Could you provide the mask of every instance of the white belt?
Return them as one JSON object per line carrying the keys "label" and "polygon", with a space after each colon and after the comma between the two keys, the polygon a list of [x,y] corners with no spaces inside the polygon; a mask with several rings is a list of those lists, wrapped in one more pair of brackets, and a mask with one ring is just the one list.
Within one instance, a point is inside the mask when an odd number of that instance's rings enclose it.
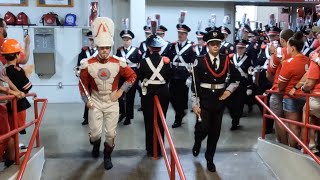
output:
{"label": "white belt", "polygon": [[173,62],[172,65],[176,66],[187,67],[188,65],[186,63],[180,62]]}
{"label": "white belt", "polygon": [[225,88],[225,84],[213,84],[205,83],[201,83],[200,86],[204,88],[211,89],[212,90],[221,89]]}
{"label": "white belt", "polygon": [[134,68],[138,66],[138,63],[133,63],[131,64],[131,63],[127,65],[130,66],[132,68]]}
{"label": "white belt", "polygon": [[154,80],[148,80],[147,83],[147,85],[151,84],[152,85],[157,85],[166,84],[166,81]]}

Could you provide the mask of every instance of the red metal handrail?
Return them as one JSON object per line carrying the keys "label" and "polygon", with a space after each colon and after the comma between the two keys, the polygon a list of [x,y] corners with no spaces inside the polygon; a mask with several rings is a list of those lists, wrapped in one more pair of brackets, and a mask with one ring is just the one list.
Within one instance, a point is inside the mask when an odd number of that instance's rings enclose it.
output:
{"label": "red metal handrail", "polygon": [[[35,106],[35,112],[39,111],[38,110],[38,102],[42,102],[43,104],[40,113],[39,117],[35,122],[35,127],[26,152],[20,168],[20,170],[16,179],[19,180],[21,180],[23,175],[28,161],[32,150],[33,144],[34,146],[34,141],[37,140],[36,143],[36,147],[38,147],[40,146],[39,129],[44,114],[48,101],[47,99],[36,99],[34,100]],[[36,114],[35,114],[36,116],[38,115]]]}
{"label": "red metal handrail", "polygon": [[[308,129],[311,129],[320,130],[320,126],[317,126],[309,124],[309,98],[312,97],[320,97],[320,94],[313,94],[299,93],[295,96],[302,97],[306,97],[306,105],[305,122],[303,123],[283,118],[279,118],[267,105],[267,100],[269,99],[265,96],[261,95],[259,95],[255,97],[258,102],[263,106],[263,117],[262,115],[263,120],[262,135],[262,139],[265,139],[266,119],[267,118],[269,118],[275,120],[292,136],[294,140],[298,142],[299,145],[301,145],[305,153],[309,154],[320,166],[320,158],[319,158],[309,149],[307,145],[308,143]],[[297,125],[303,127],[304,127],[303,132],[303,141],[300,140],[289,128],[284,122]],[[283,94],[276,91],[268,90],[267,92],[269,93],[276,94]],[[268,115],[267,113],[268,112],[272,115]]]}
{"label": "red metal handrail", "polygon": [[[159,100],[158,96],[154,96],[154,123],[153,144],[153,159],[158,159],[158,149],[157,142],[159,141],[160,146],[165,162],[170,180],[174,180],[175,178],[175,168],[177,168],[179,175],[181,180],[186,180],[186,178],[178,156],[176,150],[175,146],[168,128],[164,114]],[[165,133],[169,143],[171,158],[171,164],[170,164],[168,156],[166,152],[164,142],[161,135],[158,123],[158,114],[159,114],[162,124]]]}
{"label": "red metal handrail", "polygon": [[[33,97],[34,103],[34,107],[35,119],[32,121],[27,123],[23,126],[22,127],[18,127],[17,118],[17,100],[14,95],[4,96],[0,96],[0,100],[12,100],[13,118],[14,129],[5,134],[0,136],[0,140],[3,140],[8,138],[14,136],[15,148],[15,161],[16,165],[20,165],[20,157],[24,155],[24,158],[20,167],[19,173],[18,174],[16,178],[17,180],[21,180],[25,170],[28,161],[33,147],[34,142],[36,139],[36,147],[40,147],[39,129],[48,101],[47,99],[37,99],[37,95],[34,93],[30,93],[25,95],[27,96],[25,97]],[[19,153],[19,136],[18,134],[20,131],[29,127],[35,123],[35,127],[28,145],[27,151],[23,153]],[[38,115],[38,102],[42,102],[43,104],[42,109],[41,107],[40,115]]]}

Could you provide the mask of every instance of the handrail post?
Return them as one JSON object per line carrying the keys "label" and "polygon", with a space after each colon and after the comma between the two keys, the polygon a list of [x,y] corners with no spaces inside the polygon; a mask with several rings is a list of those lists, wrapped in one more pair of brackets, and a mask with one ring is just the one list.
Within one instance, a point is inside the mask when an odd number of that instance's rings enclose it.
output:
{"label": "handrail post", "polygon": [[[19,132],[15,133],[14,138],[15,154],[15,161],[16,165],[19,165],[20,163],[20,159],[19,142],[19,133],[17,133]],[[12,113],[13,123],[14,129],[18,129],[17,114],[17,99],[15,98],[11,100],[12,104]]]}
{"label": "handrail post", "polygon": [[170,177],[171,175],[170,180],[175,180],[175,163],[176,165],[174,158],[173,152],[172,151],[170,147],[171,162],[171,168]]}
{"label": "handrail post", "polygon": [[[38,100],[36,99],[34,99],[34,111],[36,122],[35,121],[35,126],[37,126],[39,122],[38,115],[39,117],[38,108]],[[39,131],[38,129],[36,136],[36,147],[40,147],[40,140]]]}
{"label": "handrail post", "polygon": [[[309,147],[308,138],[308,129],[307,125],[309,124],[309,114],[310,106],[309,102],[310,98],[307,94],[306,102],[305,113],[305,118],[303,132],[303,143],[308,147]],[[307,153],[305,149],[303,151],[304,155],[305,154]]]}
{"label": "handrail post", "polygon": [[158,114],[156,103],[154,101],[154,111],[153,115],[154,113],[153,122],[154,120],[153,125],[153,158],[154,160],[158,159],[158,151],[157,147],[158,149],[157,143],[158,141],[156,132],[155,130],[157,126],[158,128],[158,122],[157,124],[158,118],[157,114]]}
{"label": "handrail post", "polygon": [[30,155],[33,148],[34,142],[35,142],[37,133],[39,130],[42,119],[44,115],[44,112],[46,108],[48,101],[46,100],[42,100],[39,102],[43,102],[43,104],[40,112],[39,119],[38,118],[39,123],[36,125],[34,129],[31,137],[29,143],[27,150],[24,156],[24,158],[20,167],[20,169],[16,178],[17,180],[21,180],[26,168],[28,160],[29,160]]}
{"label": "handrail post", "polygon": [[[266,125],[266,117],[263,115],[267,114],[267,110],[263,105],[263,112],[262,116],[263,120],[262,125],[262,139],[265,139]],[[264,103],[267,104],[268,98],[266,96],[262,96],[263,98]]]}
{"label": "handrail post", "polygon": [[[160,150],[162,151],[167,169],[170,180],[175,179],[175,168],[177,168],[179,175],[181,180],[185,180],[186,178],[178,156],[169,130],[168,127],[164,113],[162,109],[160,101],[157,95],[155,95],[154,98],[154,131],[156,131],[156,137],[153,143],[154,146],[153,153],[158,152],[157,150],[157,142],[159,141],[161,149]],[[166,152],[165,147],[164,141],[162,140],[162,136],[160,132],[159,127],[158,120],[160,116],[161,123],[160,125],[164,128],[164,132],[167,138],[169,144],[171,157],[171,163]],[[158,154],[153,154],[156,155]]]}

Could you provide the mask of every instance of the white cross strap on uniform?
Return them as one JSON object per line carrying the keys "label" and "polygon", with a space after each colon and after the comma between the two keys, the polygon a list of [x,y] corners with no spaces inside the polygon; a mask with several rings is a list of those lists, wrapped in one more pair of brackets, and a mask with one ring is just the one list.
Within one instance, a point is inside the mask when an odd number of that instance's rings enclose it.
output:
{"label": "white cross strap on uniform", "polygon": [[[155,68],[150,59],[151,58],[146,58],[146,61],[149,67],[153,73],[149,80],[147,80],[144,84],[144,86],[148,86],[150,84],[165,84],[166,82],[162,75],[160,73],[161,70],[164,65],[164,62],[162,58],[158,66],[156,67],[158,68]],[[160,80],[155,80],[157,78]]]}
{"label": "white cross strap on uniform", "polygon": [[[173,63],[171,63],[175,66],[184,66],[187,70],[189,69],[188,65],[184,60],[182,56],[183,53],[190,47],[191,47],[192,44],[188,44],[185,46],[179,51],[178,43],[176,43],[175,46],[176,55],[173,60]],[[179,59],[182,62],[175,62]]]}
{"label": "white cross strap on uniform", "polygon": [[269,59],[265,59],[267,60],[265,61],[262,69],[263,69],[267,70],[269,63]]}
{"label": "white cross strap on uniform", "polygon": [[128,67],[129,65],[132,69],[132,67],[137,67],[137,64],[139,63],[134,63],[129,60],[130,55],[134,52],[136,48],[134,47],[133,47],[127,52],[129,53],[125,54],[124,49],[123,47],[120,51],[123,58],[124,57],[125,58],[127,63],[128,63]]}
{"label": "white cross strap on uniform", "polygon": [[91,56],[88,48],[85,52],[86,52],[86,54],[87,58]]}
{"label": "white cross strap on uniform", "polygon": [[[149,80],[145,78],[141,84],[142,94],[142,95],[146,95],[147,91],[147,86],[150,84],[157,85],[161,84],[165,84],[166,82],[163,77],[160,73],[161,70],[164,64],[163,59],[162,58],[157,68],[155,68],[151,61],[149,57],[148,57],[145,59],[149,67],[153,73]],[[155,80],[157,78],[160,80]]]}
{"label": "white cross strap on uniform", "polygon": [[221,49],[222,46],[226,47],[230,44],[229,43],[225,41],[223,41],[220,46]]}
{"label": "white cross strap on uniform", "polygon": [[271,56],[269,52],[269,50],[270,46],[269,48],[270,44],[268,44],[265,49],[266,58],[269,59],[271,58]]}
{"label": "white cross strap on uniform", "polygon": [[161,47],[161,49],[159,53],[161,56],[162,54],[166,48],[169,43],[167,42],[165,42],[165,45]]}
{"label": "white cross strap on uniform", "polygon": [[302,51],[303,55],[306,55],[309,51],[311,47],[311,45],[307,42],[309,41],[305,41],[304,43],[303,52]]}
{"label": "white cross strap on uniform", "polygon": [[303,51],[303,55],[305,55],[309,52],[310,48],[308,47],[306,47]]}
{"label": "white cross strap on uniform", "polygon": [[200,51],[198,47],[198,44],[196,48],[195,47],[196,53],[196,55],[199,56],[200,55]]}
{"label": "white cross strap on uniform", "polygon": [[88,49],[87,48],[86,53],[87,58],[94,57],[96,57],[98,55],[98,51],[96,50],[94,54],[90,55],[90,50]]}
{"label": "white cross strap on uniform", "polygon": [[308,41],[305,41],[303,49],[303,53],[302,51],[303,55],[309,54],[307,53],[309,52],[312,47],[313,49],[313,43],[309,44]]}
{"label": "white cross strap on uniform", "polygon": [[142,45],[144,52],[142,56],[142,58],[145,58],[146,56],[147,51],[146,42],[143,42]]}
{"label": "white cross strap on uniform", "polygon": [[241,68],[241,66],[248,57],[247,55],[244,55],[240,61],[238,62],[237,63],[237,58],[235,54],[233,57],[233,62],[237,70],[240,72],[241,76],[245,77],[246,79],[248,78],[248,74],[242,70],[244,69]]}

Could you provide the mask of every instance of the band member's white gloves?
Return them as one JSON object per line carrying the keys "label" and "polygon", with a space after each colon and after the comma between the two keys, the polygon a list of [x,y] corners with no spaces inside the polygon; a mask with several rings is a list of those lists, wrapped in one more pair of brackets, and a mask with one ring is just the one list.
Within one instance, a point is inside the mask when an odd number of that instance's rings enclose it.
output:
{"label": "band member's white gloves", "polygon": [[185,85],[189,88],[191,87],[192,81],[192,77],[190,76],[186,81]]}
{"label": "band member's white gloves", "polygon": [[252,89],[247,89],[246,93],[248,97],[249,96],[252,95]]}

